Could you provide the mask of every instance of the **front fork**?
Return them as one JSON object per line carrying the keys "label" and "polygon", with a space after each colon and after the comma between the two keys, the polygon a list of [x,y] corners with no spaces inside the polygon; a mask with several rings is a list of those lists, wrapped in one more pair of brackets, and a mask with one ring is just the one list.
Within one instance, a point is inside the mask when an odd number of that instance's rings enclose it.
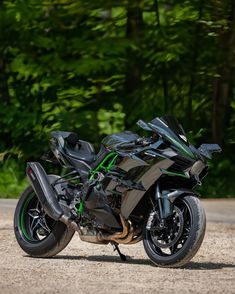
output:
{"label": "front fork", "polygon": [[166,197],[163,197],[161,192],[160,191],[160,187],[158,182],[156,188],[155,199],[157,200],[159,207],[160,218],[163,219],[165,219],[173,214],[173,205],[171,201],[165,196]]}
{"label": "front fork", "polygon": [[[173,209],[174,205],[173,204],[167,197],[168,196],[163,196],[160,190],[160,186],[159,183],[157,183],[156,188],[155,199],[158,204],[159,210],[159,218],[160,222],[159,224],[160,228],[164,228],[166,225],[166,219],[173,214]],[[155,219],[156,213],[155,208],[154,211],[150,213],[146,228],[149,230],[150,230],[152,226]]]}

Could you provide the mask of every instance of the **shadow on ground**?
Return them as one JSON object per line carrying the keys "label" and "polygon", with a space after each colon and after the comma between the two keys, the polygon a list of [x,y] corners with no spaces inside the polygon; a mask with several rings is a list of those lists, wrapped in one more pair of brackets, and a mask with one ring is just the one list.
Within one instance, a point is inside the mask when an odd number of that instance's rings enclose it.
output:
{"label": "shadow on ground", "polygon": [[[154,266],[149,259],[132,259],[131,257],[127,256],[127,261],[125,262],[121,261],[119,257],[113,256],[90,256],[86,257],[82,256],[75,256],[60,255],[53,257],[53,259],[64,260],[85,260],[95,262],[102,262],[123,263],[132,264],[143,265]],[[235,264],[231,264],[216,262],[190,262],[187,264],[182,268],[189,270],[213,270],[225,268],[235,268]]]}
{"label": "shadow on ground", "polygon": [[183,268],[191,270],[213,270],[225,268],[235,268],[235,264],[226,263],[212,262],[190,262]]}
{"label": "shadow on ground", "polygon": [[150,260],[144,259],[133,259],[129,256],[125,256],[127,257],[127,261],[122,261],[119,256],[108,256],[110,255],[102,256],[87,256],[89,257],[81,256],[71,256],[63,255],[60,255],[52,257],[53,259],[70,260],[85,260],[95,262],[104,262],[117,263],[121,263],[126,264],[124,263],[131,264],[137,264],[148,265],[152,266],[152,264]]}

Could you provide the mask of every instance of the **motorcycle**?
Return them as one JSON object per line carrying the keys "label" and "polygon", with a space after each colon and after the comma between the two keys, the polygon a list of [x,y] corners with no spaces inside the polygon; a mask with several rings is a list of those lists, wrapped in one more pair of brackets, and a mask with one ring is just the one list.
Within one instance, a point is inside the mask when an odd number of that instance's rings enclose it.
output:
{"label": "motorcycle", "polygon": [[199,195],[192,190],[203,181],[208,169],[207,160],[212,158],[212,153],[222,151],[218,144],[202,144],[198,149],[189,143],[182,127],[175,118],[168,116],[154,118],[149,124],[139,119],[138,126],[152,135],[148,137],[142,137],[132,131],[125,131],[107,136],[102,141],[100,149],[97,155],[89,142],[79,139],[76,133],[59,131],[53,132],[50,142],[50,150],[43,160],[56,163],[66,168],[68,172],[62,176],[56,175],[48,175],[39,162],[27,162],[26,173],[30,184],[22,194],[16,208],[14,218],[14,229],[16,238],[21,248],[28,254],[34,257],[51,257],[57,254],[67,246],[76,230],[82,241],[98,244],[112,244],[119,254],[122,260],[126,260],[126,256],[119,251],[119,244],[134,244],[143,240],[144,249],[152,262],[156,265],[162,267],[180,267],[186,264],[196,254],[204,238],[206,223],[205,212],[198,199]]}

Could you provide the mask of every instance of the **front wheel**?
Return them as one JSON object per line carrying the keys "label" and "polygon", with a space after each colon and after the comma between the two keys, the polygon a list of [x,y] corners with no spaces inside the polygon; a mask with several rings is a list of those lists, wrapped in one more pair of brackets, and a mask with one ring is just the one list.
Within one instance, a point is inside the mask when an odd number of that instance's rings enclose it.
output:
{"label": "front wheel", "polygon": [[154,264],[161,267],[181,267],[191,260],[200,247],[204,237],[206,225],[206,219],[204,210],[198,198],[192,195],[188,195],[181,198],[177,198],[173,204],[174,206],[172,217],[166,220],[166,224],[163,229],[159,224],[159,212],[156,211],[155,219],[153,225],[150,230],[145,228],[143,232],[143,242],[146,253]]}

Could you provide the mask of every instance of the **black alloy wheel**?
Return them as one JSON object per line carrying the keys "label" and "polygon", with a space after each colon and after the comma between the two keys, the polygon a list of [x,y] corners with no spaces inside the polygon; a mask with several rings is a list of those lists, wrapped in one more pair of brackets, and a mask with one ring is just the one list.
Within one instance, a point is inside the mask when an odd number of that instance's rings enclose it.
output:
{"label": "black alloy wheel", "polygon": [[146,252],[154,264],[163,267],[180,267],[187,263],[196,253],[200,247],[204,237],[206,225],[205,213],[203,208],[200,203],[199,199],[190,195],[177,199],[174,204],[173,216],[166,221],[166,227],[162,228],[159,225],[159,217],[155,218],[152,228],[149,230],[145,228],[143,241]]}
{"label": "black alloy wheel", "polygon": [[[39,201],[36,195],[31,186],[28,186],[22,194],[17,204],[14,217],[14,230],[17,242],[24,251],[28,254],[34,257],[50,257],[55,255],[65,248],[68,244],[72,238],[74,234],[74,230],[70,229],[63,223],[59,221],[55,221],[46,214]],[[50,178],[54,178],[51,175]]]}
{"label": "black alloy wheel", "polygon": [[28,197],[24,203],[21,210],[20,215],[20,229],[23,238],[27,239],[27,241],[32,242],[39,242],[46,238],[51,232],[56,223],[56,222],[47,215],[46,214],[41,205],[41,204],[34,191],[28,196]]}

